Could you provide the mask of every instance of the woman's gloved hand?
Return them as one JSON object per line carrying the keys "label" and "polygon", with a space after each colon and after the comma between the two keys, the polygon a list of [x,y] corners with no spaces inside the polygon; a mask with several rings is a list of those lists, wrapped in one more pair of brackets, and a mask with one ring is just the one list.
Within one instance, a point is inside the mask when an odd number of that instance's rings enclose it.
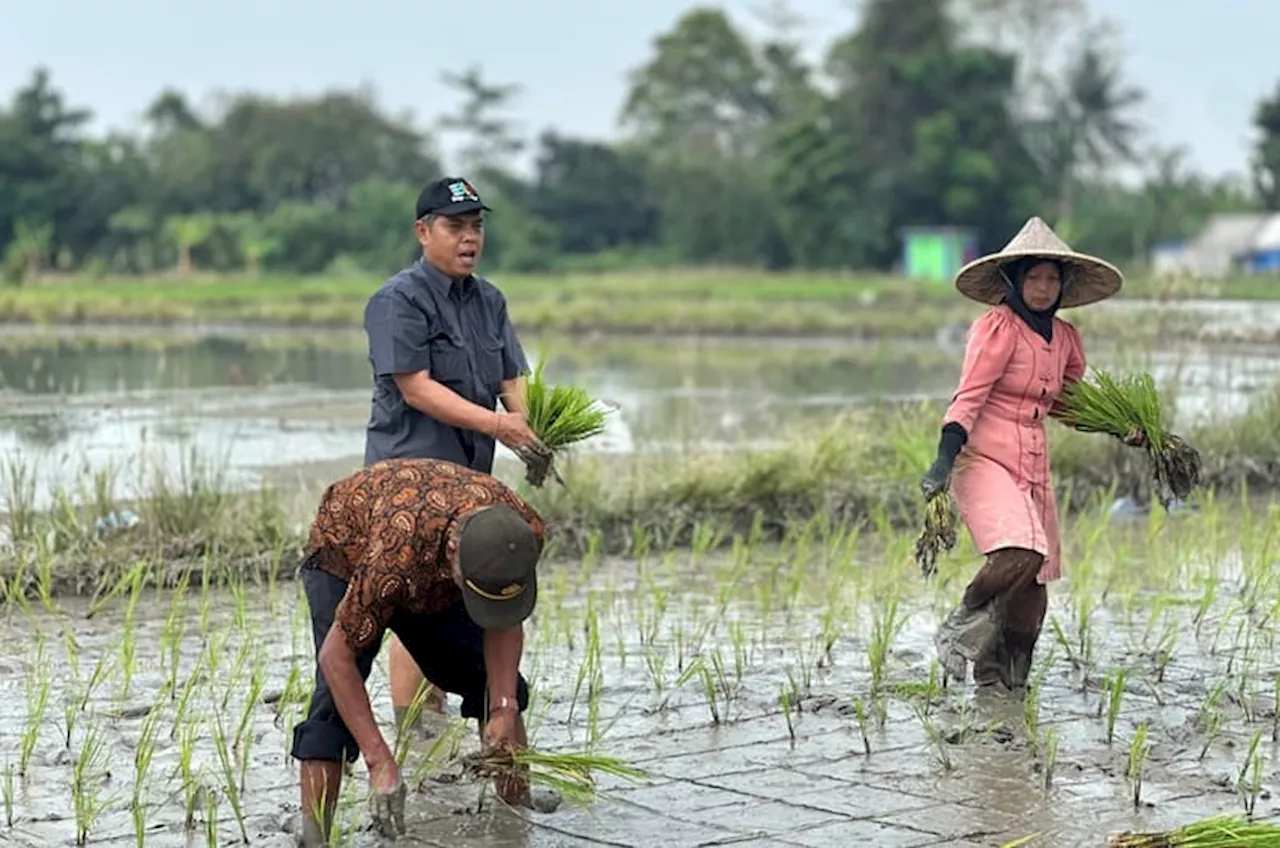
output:
{"label": "woman's gloved hand", "polygon": [[955,460],[967,440],[967,432],[958,424],[953,422],[945,425],[942,430],[939,442],[937,458],[920,481],[920,489],[926,501],[931,500],[948,489]]}

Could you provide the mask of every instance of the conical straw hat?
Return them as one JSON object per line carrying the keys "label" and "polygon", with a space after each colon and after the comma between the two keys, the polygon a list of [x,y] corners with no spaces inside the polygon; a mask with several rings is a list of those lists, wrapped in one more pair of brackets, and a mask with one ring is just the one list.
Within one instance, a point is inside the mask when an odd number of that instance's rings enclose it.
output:
{"label": "conical straw hat", "polygon": [[1022,258],[1035,257],[1055,260],[1063,264],[1064,275],[1061,308],[1077,307],[1101,301],[1116,294],[1123,286],[1123,275],[1116,267],[1096,257],[1074,251],[1039,217],[1032,217],[1012,240],[999,252],[982,257],[964,266],[957,274],[955,284],[958,291],[977,302],[995,305],[1002,302],[1006,294],[1006,285],[999,271],[1003,264]]}

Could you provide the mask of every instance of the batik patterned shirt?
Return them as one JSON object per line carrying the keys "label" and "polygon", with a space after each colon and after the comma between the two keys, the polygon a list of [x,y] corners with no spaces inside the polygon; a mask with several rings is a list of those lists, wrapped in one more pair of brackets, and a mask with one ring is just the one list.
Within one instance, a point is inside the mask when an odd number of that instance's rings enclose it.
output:
{"label": "batik patterned shirt", "polygon": [[453,564],[457,556],[461,519],[477,509],[493,505],[508,505],[528,521],[541,545],[545,539],[545,525],[539,514],[512,490],[492,476],[440,459],[394,459],[370,465],[331,485],[324,493],[309,535],[305,554],[316,556],[319,568],[349,583],[335,614],[334,625],[340,627],[354,652],[369,646],[385,631],[396,611],[423,614],[442,611],[460,600],[461,593],[453,577]]}

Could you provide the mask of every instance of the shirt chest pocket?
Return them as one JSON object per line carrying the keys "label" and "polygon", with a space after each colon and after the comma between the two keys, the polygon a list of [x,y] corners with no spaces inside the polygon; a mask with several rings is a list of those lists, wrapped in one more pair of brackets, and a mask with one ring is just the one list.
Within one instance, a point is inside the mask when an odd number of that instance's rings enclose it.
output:
{"label": "shirt chest pocket", "polygon": [[466,398],[471,394],[470,366],[465,349],[455,343],[447,336],[441,335],[432,339],[428,344],[431,360],[430,375],[433,380],[445,385]]}
{"label": "shirt chest pocket", "polygon": [[482,337],[477,340],[476,350],[479,378],[483,385],[495,395],[499,392],[504,375],[503,360],[503,352],[504,346],[501,340],[497,340],[487,337]]}

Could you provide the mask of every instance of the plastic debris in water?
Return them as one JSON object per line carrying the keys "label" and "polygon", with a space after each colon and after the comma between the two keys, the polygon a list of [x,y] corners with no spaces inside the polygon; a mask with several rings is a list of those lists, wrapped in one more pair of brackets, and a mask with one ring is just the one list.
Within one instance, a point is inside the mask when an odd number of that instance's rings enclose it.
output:
{"label": "plastic debris in water", "polygon": [[95,531],[100,535],[129,529],[141,523],[141,519],[136,514],[129,510],[116,511],[96,520]]}

